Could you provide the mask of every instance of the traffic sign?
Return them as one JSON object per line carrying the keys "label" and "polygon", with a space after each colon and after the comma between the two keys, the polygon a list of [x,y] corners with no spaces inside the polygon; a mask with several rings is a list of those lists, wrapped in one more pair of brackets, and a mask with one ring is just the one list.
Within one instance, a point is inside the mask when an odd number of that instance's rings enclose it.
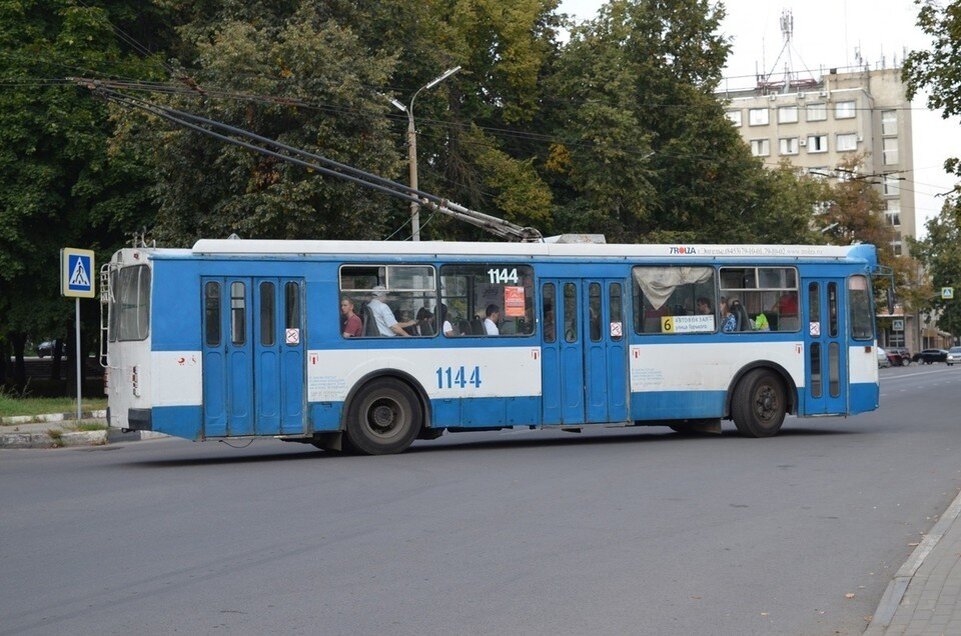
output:
{"label": "traffic sign", "polygon": [[904,332],[904,319],[896,319],[892,321],[892,330],[896,332]]}
{"label": "traffic sign", "polygon": [[95,298],[95,256],[93,251],[73,248],[63,248],[60,255],[61,271],[61,292],[63,296],[79,298]]}
{"label": "traffic sign", "polygon": [[945,300],[954,299],[954,287],[941,287],[941,298]]}

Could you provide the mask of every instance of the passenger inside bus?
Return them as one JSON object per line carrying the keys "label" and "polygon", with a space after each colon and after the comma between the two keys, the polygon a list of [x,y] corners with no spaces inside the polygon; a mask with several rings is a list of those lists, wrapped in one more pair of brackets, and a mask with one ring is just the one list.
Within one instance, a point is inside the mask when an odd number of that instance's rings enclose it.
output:
{"label": "passenger inside bus", "polygon": [[499,329],[497,325],[500,315],[500,309],[498,305],[494,304],[490,304],[486,307],[485,318],[483,324],[486,335],[499,335]]}
{"label": "passenger inside bus", "polygon": [[341,299],[340,307],[341,311],[341,332],[344,338],[359,337],[363,335],[363,327],[361,319],[354,311],[354,305],[353,300],[346,296]]}
{"label": "passenger inside bus", "polygon": [[720,300],[721,331],[725,333],[730,333],[736,331],[737,320],[733,313],[729,309],[727,298],[722,296]]}
{"label": "passenger inside bus", "polygon": [[696,301],[697,310],[697,314],[702,315],[709,315],[713,314],[713,309],[711,303],[709,299],[705,297],[698,297]]}
{"label": "passenger inside bus", "polygon": [[390,308],[384,301],[387,295],[385,286],[380,285],[373,287],[371,298],[367,305],[367,309],[370,313],[377,330],[378,335],[388,337],[409,335],[403,328],[415,325],[417,321],[409,320],[411,321],[400,322],[396,319],[393,312]]}

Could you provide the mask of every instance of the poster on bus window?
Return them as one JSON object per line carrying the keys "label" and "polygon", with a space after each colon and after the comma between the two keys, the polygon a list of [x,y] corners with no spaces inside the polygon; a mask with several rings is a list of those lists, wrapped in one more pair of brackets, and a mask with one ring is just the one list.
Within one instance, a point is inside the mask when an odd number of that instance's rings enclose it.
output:
{"label": "poster on bus window", "polygon": [[504,286],[504,313],[505,317],[524,317],[526,313],[525,300],[525,288],[522,286]]}

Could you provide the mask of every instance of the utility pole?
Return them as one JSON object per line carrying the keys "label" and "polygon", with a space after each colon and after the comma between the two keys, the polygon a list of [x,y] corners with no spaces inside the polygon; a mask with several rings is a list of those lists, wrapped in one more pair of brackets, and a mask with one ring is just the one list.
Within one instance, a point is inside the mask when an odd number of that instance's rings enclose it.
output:
{"label": "utility pole", "polygon": [[[416,141],[416,129],[414,117],[414,103],[420,92],[432,88],[461,70],[462,66],[457,66],[446,71],[417,90],[412,96],[408,106],[393,98],[389,98],[390,102],[397,108],[406,113],[408,118],[407,141],[408,148],[409,182],[412,189],[418,189],[418,175]],[[419,203],[411,201],[410,206],[411,215],[412,241],[420,241]]]}

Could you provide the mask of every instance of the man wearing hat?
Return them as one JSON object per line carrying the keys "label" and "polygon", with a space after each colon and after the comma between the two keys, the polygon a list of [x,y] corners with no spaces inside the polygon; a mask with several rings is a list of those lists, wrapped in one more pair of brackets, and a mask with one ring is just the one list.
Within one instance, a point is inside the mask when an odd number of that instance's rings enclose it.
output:
{"label": "man wearing hat", "polygon": [[416,321],[409,321],[402,323],[398,322],[389,306],[383,302],[387,295],[386,288],[380,284],[372,288],[372,295],[368,305],[375,322],[379,335],[388,337],[399,336],[410,336],[403,328],[416,324]]}

